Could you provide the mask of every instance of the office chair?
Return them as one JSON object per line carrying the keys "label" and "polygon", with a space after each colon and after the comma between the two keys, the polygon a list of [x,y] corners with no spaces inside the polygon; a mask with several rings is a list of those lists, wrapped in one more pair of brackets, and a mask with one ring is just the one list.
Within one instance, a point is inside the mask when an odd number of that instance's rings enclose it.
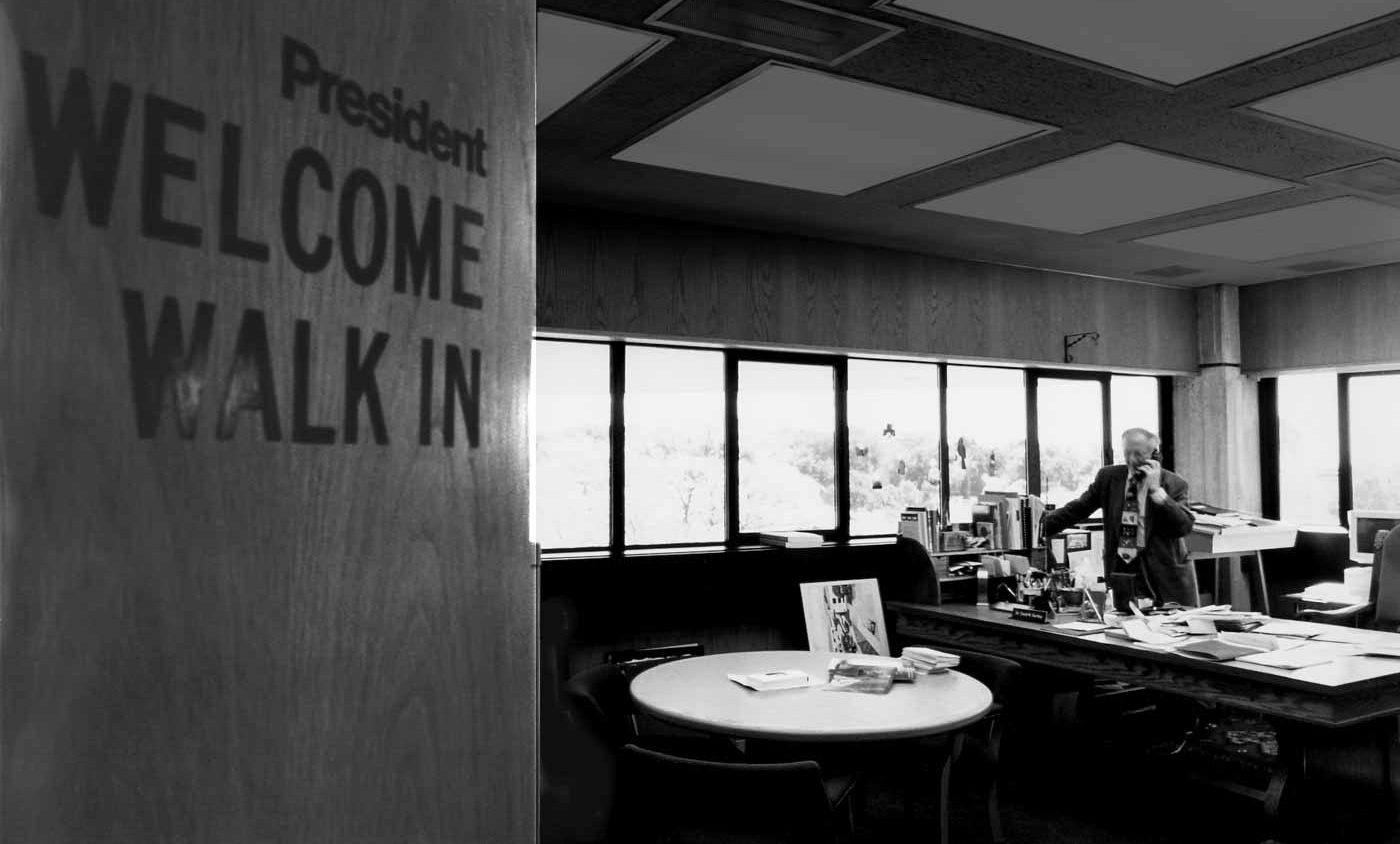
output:
{"label": "office chair", "polygon": [[723,739],[699,734],[645,735],[640,731],[628,688],[631,676],[618,664],[604,664],[582,671],[570,678],[564,690],[583,722],[609,749],[616,750],[629,743],[635,743],[654,749],[689,757],[726,761],[736,761],[742,758],[733,744]]}
{"label": "office chair", "polygon": [[708,841],[741,844],[836,844],[850,829],[849,797],[854,781],[825,778],[819,764],[813,761],[769,763],[741,763],[688,759],[629,744],[620,748],[617,808],[609,840],[621,844],[701,844]]}
{"label": "office chair", "polygon": [[1008,702],[1012,700],[1022,672],[1022,666],[1015,661],[995,656],[949,648],[939,644],[937,649],[960,657],[959,671],[983,683],[992,692],[993,702],[991,709],[976,723],[965,729],[963,741],[953,761],[954,782],[963,781],[985,794],[985,809],[991,841],[999,843],[1005,840],[1000,817],[999,796],[1001,744],[1004,730],[1003,717]]}
{"label": "office chair", "polygon": [[1297,614],[1300,619],[1330,623],[1351,623],[1357,626],[1393,632],[1400,628],[1400,530],[1378,531],[1368,601],[1332,610],[1304,609]]}
{"label": "office chair", "polygon": [[894,563],[881,579],[881,594],[888,600],[896,600],[920,604],[941,605],[941,588],[935,563],[923,544],[907,536],[898,536],[895,543]]}

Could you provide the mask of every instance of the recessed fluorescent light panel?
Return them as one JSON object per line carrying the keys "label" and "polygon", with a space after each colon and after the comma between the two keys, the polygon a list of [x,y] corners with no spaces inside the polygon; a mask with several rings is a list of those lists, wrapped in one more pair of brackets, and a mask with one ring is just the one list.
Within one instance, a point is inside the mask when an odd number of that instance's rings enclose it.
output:
{"label": "recessed fluorescent light panel", "polygon": [[1391,240],[1400,239],[1400,208],[1351,197],[1341,197],[1139,239],[1138,243],[1250,262],[1268,261],[1287,256],[1302,255]]}
{"label": "recessed fluorescent light panel", "polygon": [[921,203],[921,209],[1078,234],[1082,234],[1293,187],[1290,182],[1166,155],[1120,142]]}
{"label": "recessed fluorescent light panel", "polygon": [[652,25],[748,46],[771,53],[833,65],[899,32],[898,27],[796,0],[672,0],[646,19]]}
{"label": "recessed fluorescent light panel", "polygon": [[635,59],[667,40],[661,36],[542,11],[537,14],[537,124],[554,112]]}
{"label": "recessed fluorescent light panel", "polygon": [[848,194],[1015,140],[1047,131],[1050,127],[957,104],[809,70],[770,64],[615,155],[620,160],[830,194]]}
{"label": "recessed fluorescent light panel", "polygon": [[1397,0],[1176,0],[1165,2],[1147,0],[895,0],[890,5],[1015,39],[1167,84],[1178,85],[1356,25],[1400,9]]}
{"label": "recessed fluorescent light panel", "polygon": [[1400,60],[1391,60],[1357,71],[1337,76],[1253,103],[1250,108],[1294,121],[1400,150]]}

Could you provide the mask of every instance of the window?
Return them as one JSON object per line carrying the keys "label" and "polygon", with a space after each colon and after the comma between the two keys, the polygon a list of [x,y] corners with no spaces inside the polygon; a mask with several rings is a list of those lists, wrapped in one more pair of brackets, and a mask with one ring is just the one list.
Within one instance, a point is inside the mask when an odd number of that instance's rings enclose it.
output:
{"label": "window", "polygon": [[[971,522],[973,502],[987,492],[1037,492],[1056,505],[1083,491],[1103,461],[1111,433],[1103,431],[1105,390],[1115,427],[1159,426],[1159,378],[848,357],[828,354],[702,348],[647,342],[543,338],[536,341],[531,431],[534,448],[531,489],[534,537],[546,551],[621,552],[635,548],[753,544],[761,531],[814,531],[831,541],[897,534],[900,512],[913,505],[938,510],[952,523]],[[1375,408],[1374,389],[1358,383],[1357,402]],[[1381,483],[1389,470],[1377,463],[1382,480],[1359,476],[1361,483]],[[1358,441],[1374,435],[1358,426]]]}
{"label": "window", "polygon": [[1400,449],[1397,445],[1396,432],[1400,427],[1400,373],[1360,374],[1348,376],[1349,451],[1352,483],[1351,505],[1353,509],[1394,509],[1400,506]]}
{"label": "window", "polygon": [[1101,380],[1036,377],[1037,413],[1037,437],[1039,449],[1040,495],[1047,504],[1060,506],[1077,497],[1088,487],[1104,464],[1103,385]]}
{"label": "window", "polygon": [[1307,373],[1281,376],[1277,379],[1277,396],[1279,495],[1279,519],[1302,524],[1339,524],[1338,477],[1339,456],[1338,433],[1338,381],[1335,373]]}
{"label": "window", "polygon": [[852,359],[848,363],[848,407],[851,534],[859,536],[896,533],[900,512],[909,505],[941,509],[941,482],[938,366],[931,364]]}
{"label": "window", "polygon": [[723,542],[725,535],[724,396],[724,353],[717,351],[629,346],[625,355],[625,542],[629,545],[676,543]]}
{"label": "window", "polygon": [[1007,491],[1026,492],[1025,444],[1026,440],[1026,392],[1024,371],[1014,369],[962,366],[947,366],[948,481],[950,493],[949,522],[971,522],[972,503],[985,491]]}
{"label": "window", "polygon": [[837,527],[835,429],[836,388],[834,366],[742,360],[738,362],[737,386],[739,531],[745,533],[769,530],[809,530],[832,531]]}
{"label": "window", "polygon": [[1129,428],[1144,428],[1161,436],[1159,380],[1152,376],[1133,376],[1113,375],[1110,379],[1111,417],[1111,430],[1107,433],[1112,444],[1114,463],[1121,463],[1125,460],[1122,450],[1121,434]]}
{"label": "window", "polygon": [[535,401],[536,451],[536,534],[543,547],[603,547],[609,544],[610,512],[610,424],[611,414],[609,348],[606,344],[541,340],[536,345]]}

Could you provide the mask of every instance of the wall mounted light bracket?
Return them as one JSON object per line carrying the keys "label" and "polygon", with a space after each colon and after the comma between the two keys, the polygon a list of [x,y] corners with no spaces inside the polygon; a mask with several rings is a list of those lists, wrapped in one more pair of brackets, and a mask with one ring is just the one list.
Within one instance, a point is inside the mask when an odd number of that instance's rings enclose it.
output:
{"label": "wall mounted light bracket", "polygon": [[1099,332],[1095,331],[1064,335],[1064,363],[1073,363],[1074,359],[1070,349],[1077,344],[1086,340],[1091,340],[1096,346],[1100,336]]}

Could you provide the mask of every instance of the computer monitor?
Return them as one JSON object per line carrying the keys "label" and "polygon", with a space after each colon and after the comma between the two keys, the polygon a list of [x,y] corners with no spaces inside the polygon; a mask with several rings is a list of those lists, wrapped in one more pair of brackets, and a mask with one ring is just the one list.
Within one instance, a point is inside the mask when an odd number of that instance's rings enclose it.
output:
{"label": "computer monitor", "polygon": [[1348,512],[1349,538],[1349,554],[1351,560],[1364,565],[1372,565],[1375,538],[1378,531],[1395,529],[1400,526],[1400,511],[1392,510],[1352,510]]}

